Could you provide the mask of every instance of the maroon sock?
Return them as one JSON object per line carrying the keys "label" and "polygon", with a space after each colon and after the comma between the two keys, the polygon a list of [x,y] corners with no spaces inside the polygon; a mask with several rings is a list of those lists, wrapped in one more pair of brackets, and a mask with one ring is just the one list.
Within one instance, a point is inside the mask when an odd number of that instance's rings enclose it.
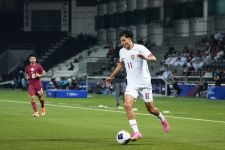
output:
{"label": "maroon sock", "polygon": [[41,99],[39,96],[39,100],[41,104],[41,108],[44,108],[44,99]]}
{"label": "maroon sock", "polygon": [[35,100],[34,103],[32,100],[31,104],[34,111],[35,112],[37,112],[37,108]]}

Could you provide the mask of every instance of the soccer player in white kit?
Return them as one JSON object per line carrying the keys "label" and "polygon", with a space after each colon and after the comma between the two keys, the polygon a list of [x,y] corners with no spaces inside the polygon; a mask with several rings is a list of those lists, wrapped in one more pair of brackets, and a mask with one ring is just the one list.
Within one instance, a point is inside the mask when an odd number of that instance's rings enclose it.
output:
{"label": "soccer player in white kit", "polygon": [[152,62],[157,61],[155,57],[145,46],[138,44],[133,43],[133,32],[125,30],[120,33],[120,41],[123,48],[121,48],[119,53],[120,57],[116,67],[114,71],[106,78],[105,82],[110,84],[115,76],[121,69],[125,67],[127,72],[127,85],[124,97],[124,108],[127,114],[128,119],[130,125],[133,130],[133,133],[131,139],[133,142],[143,137],[138,128],[137,122],[135,118],[135,115],[133,111],[133,105],[138,95],[145,103],[145,105],[149,113],[154,115],[159,118],[165,132],[167,132],[170,130],[170,126],[168,122],[159,109],[154,106],[153,99],[152,91],[151,78],[148,68],[148,61]]}

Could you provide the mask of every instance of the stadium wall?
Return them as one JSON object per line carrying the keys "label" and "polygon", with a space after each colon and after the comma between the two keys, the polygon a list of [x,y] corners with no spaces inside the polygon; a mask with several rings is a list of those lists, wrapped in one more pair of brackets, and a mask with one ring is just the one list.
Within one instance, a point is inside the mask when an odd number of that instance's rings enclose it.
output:
{"label": "stadium wall", "polygon": [[[30,31],[32,30],[32,26],[35,26],[35,22],[37,22],[33,20],[32,13],[34,13],[34,11],[39,12],[40,16],[40,18],[43,18],[46,11],[52,11],[59,10],[61,14],[57,17],[61,18],[61,21],[60,21],[58,26],[61,26],[61,31],[69,31],[69,3],[67,0],[59,1],[35,1],[25,0],[24,3],[24,31]],[[56,16],[58,14],[55,14],[55,18]],[[43,21],[44,23],[44,20]]]}
{"label": "stadium wall", "polygon": [[76,0],[72,0],[71,5],[71,35],[74,37],[81,33],[85,34],[89,34],[96,35],[95,26],[95,17],[97,14],[97,7],[77,7],[76,2]]}

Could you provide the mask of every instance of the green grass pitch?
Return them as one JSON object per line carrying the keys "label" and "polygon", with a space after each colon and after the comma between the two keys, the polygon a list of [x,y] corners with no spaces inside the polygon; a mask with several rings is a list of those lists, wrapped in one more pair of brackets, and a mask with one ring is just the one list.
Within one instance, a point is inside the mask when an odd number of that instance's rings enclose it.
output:
{"label": "green grass pitch", "polygon": [[[148,115],[143,103],[140,99],[136,101],[135,106],[138,110],[136,116],[139,127],[144,137],[139,141],[130,143],[126,145],[119,145],[116,141],[115,136],[118,131],[124,129],[131,132],[124,110],[115,110],[115,98],[112,96],[92,95],[92,97],[85,99],[63,99],[45,98],[46,106],[46,117],[33,118],[32,111],[28,97],[27,91],[13,90],[0,90],[0,150],[132,150],[221,150],[225,150],[225,101],[221,100],[212,100],[193,98],[186,98],[180,97],[176,98],[168,97],[154,97],[155,105],[163,111],[169,111],[170,113],[165,114],[171,125],[171,131],[166,134],[163,131],[158,119],[152,115]],[[98,107],[99,104],[108,107]],[[41,109],[37,100],[39,110]]]}

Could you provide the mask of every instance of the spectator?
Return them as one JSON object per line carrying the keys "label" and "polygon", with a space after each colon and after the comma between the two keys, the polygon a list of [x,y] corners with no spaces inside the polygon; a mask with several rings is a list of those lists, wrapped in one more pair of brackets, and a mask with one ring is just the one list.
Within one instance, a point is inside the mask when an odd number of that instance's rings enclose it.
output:
{"label": "spectator", "polygon": [[171,80],[173,76],[171,70],[169,69],[167,64],[163,65],[165,66],[165,69],[162,74],[161,78],[165,80],[166,81],[170,81]]}
{"label": "spectator", "polygon": [[104,78],[102,81],[98,82],[97,83],[95,87],[95,89],[94,89],[96,94],[101,94],[105,95],[110,94],[110,90],[106,85],[104,82]]}
{"label": "spectator", "polygon": [[222,41],[224,36],[225,35],[221,35],[223,34],[216,32],[218,33],[214,33],[214,39],[218,41]]}
{"label": "spectator", "polygon": [[11,87],[13,90],[18,87],[19,84],[17,79],[15,78],[17,77],[14,77],[11,83]]}
{"label": "spectator", "polygon": [[173,81],[172,86],[176,93],[175,92],[175,96],[178,96],[182,91],[180,87],[178,85],[177,79],[174,78]]}
{"label": "spectator", "polygon": [[224,55],[224,50],[219,50],[221,51],[217,52],[215,57],[213,58],[216,60],[222,60]]}
{"label": "spectator", "polygon": [[67,89],[68,85],[69,87],[69,82],[67,81],[65,77],[64,76],[60,82],[60,88],[63,89]]}
{"label": "spectator", "polygon": [[204,76],[204,77],[208,78],[212,78],[213,77],[212,74],[211,67],[208,66],[205,71]]}
{"label": "spectator", "polygon": [[89,57],[92,52],[90,49],[87,53],[87,54]]}
{"label": "spectator", "polygon": [[21,79],[22,89],[22,90],[26,90],[27,88],[27,82],[25,78],[24,77]]}
{"label": "spectator", "polygon": [[72,78],[71,81],[71,83],[69,87],[70,90],[78,90],[79,89],[79,85],[76,79],[74,78]]}
{"label": "spectator", "polygon": [[165,65],[168,65],[166,64],[162,64],[164,63],[160,62],[160,67],[159,71],[154,74],[157,76],[161,76],[163,73],[165,69]]}
{"label": "spectator", "polygon": [[55,78],[52,78],[51,81],[54,89],[59,89],[59,86]]}
{"label": "spectator", "polygon": [[203,97],[201,96],[205,97],[206,96],[201,94],[202,91],[206,91],[208,87],[208,85],[207,80],[201,77],[200,78],[200,79],[196,86],[196,91],[194,95],[194,96]]}
{"label": "spectator", "polygon": [[69,70],[73,70],[74,68],[74,66],[72,62],[71,61],[70,66],[68,69]]}
{"label": "spectator", "polygon": [[124,107],[120,107],[120,96],[123,95],[124,95],[126,88],[126,70],[123,68],[115,77],[113,81],[115,86],[115,91],[116,101],[117,109],[120,109]]}
{"label": "spectator", "polygon": [[79,63],[79,62],[78,58],[75,58],[74,61],[74,63]]}
{"label": "spectator", "polygon": [[217,73],[216,74],[215,78],[214,79],[216,80],[215,85],[217,86],[221,86],[222,83],[225,83],[225,73],[223,68],[221,67],[219,72]]}
{"label": "spectator", "polygon": [[191,74],[195,69],[193,66],[192,62],[188,62],[190,63],[187,63],[187,75],[186,73],[187,76],[191,75]]}

